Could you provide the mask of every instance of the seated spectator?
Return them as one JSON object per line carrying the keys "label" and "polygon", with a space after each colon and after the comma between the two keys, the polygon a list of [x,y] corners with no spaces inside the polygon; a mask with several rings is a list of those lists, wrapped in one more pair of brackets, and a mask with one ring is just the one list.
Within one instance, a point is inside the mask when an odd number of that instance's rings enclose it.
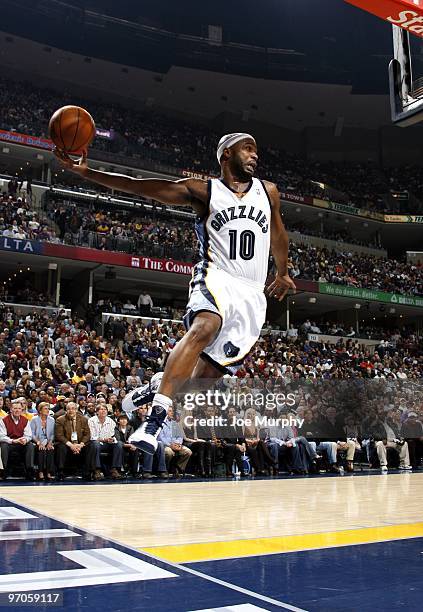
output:
{"label": "seated spectator", "polygon": [[235,462],[236,466],[241,477],[244,477],[248,475],[244,470],[244,466],[242,457],[246,452],[246,443],[243,434],[242,427],[232,423],[236,414],[236,409],[232,406],[228,408],[227,417],[227,425],[219,430],[219,434],[221,437],[225,463],[226,467],[226,477],[233,477],[233,463]]}
{"label": "seated spectator", "polygon": [[188,447],[183,445],[183,441],[184,435],[181,426],[175,420],[172,406],[167,410],[167,416],[164,422],[162,430],[159,435],[158,439],[165,445],[165,452],[167,471],[169,471],[169,467],[172,461],[174,464],[174,472],[175,476],[184,475],[186,466],[193,452]]}
{"label": "seated spectator", "polygon": [[[4,418],[8,414],[5,410],[5,397],[1,395],[0,396],[0,419]],[[4,384],[4,381],[0,381],[3,382]]]}
{"label": "seated spectator", "polygon": [[411,470],[408,446],[408,443],[401,436],[401,427],[399,411],[391,410],[384,419],[382,418],[376,423],[372,432],[376,442],[376,449],[382,472],[388,472],[387,455],[387,448],[392,448],[398,453],[400,463],[399,468],[402,470]]}
{"label": "seated spectator", "polygon": [[[122,414],[123,413],[122,408],[116,397],[116,396],[112,395],[110,398],[110,402],[114,402],[107,405],[112,406],[112,414],[111,416],[115,422],[116,423],[117,423],[119,418]],[[115,402],[115,399],[117,403],[113,403]]]}
{"label": "seated spectator", "polygon": [[138,468],[140,452],[138,448],[132,444],[128,442],[128,439],[134,431],[133,427],[129,423],[127,414],[120,414],[117,419],[117,423],[115,429],[115,437],[117,441],[122,443],[123,449],[123,463],[124,465],[128,464],[131,474],[134,478],[138,476]]}
{"label": "seated spectator", "polygon": [[329,441],[331,440],[337,442],[337,451],[346,451],[347,471],[353,472],[354,468],[353,464],[355,452],[360,446],[356,439],[344,438],[345,428],[342,421],[338,420],[336,408],[333,406],[329,406],[326,411],[326,415],[322,415],[320,425],[321,430]]}
{"label": "seated spectator", "polygon": [[251,464],[254,470],[257,475],[268,475],[268,469],[273,471],[277,466],[264,441],[260,438],[259,429],[256,424],[256,419],[257,413],[254,408],[247,408],[244,417],[245,421],[244,432],[244,436],[246,443],[246,448],[247,454],[250,458]]}
{"label": "seated spectator", "polygon": [[406,441],[395,438],[388,440],[387,439],[376,441],[376,448],[382,473],[388,471],[387,460],[387,448],[391,448],[396,450],[399,456],[400,464],[400,470],[411,470],[409,455],[408,444]]}
{"label": "seated spectator", "polygon": [[[149,480],[153,478],[153,461],[157,464],[158,477],[165,479],[169,477],[166,464],[165,451],[165,444],[160,440],[158,440],[158,446],[154,454],[154,455],[143,453],[142,461],[143,475],[144,479]],[[130,423],[135,431],[142,426],[145,420],[150,404],[146,404],[133,412]]]}
{"label": "seated spectator", "polygon": [[[285,460],[289,473],[303,474],[307,472],[308,468],[305,456],[301,452],[300,444],[295,443],[295,436],[292,427],[288,426],[273,425],[260,429],[259,434],[260,438],[266,445],[274,463],[273,472],[276,476],[281,466],[281,462]],[[311,448],[312,457],[315,458],[315,451]]]}
{"label": "seated spectator", "polygon": [[321,454],[326,452],[331,472],[339,473],[339,468],[337,464],[337,442],[323,439],[324,433],[319,428],[318,424],[314,418],[313,413],[308,409],[304,414],[304,421],[298,432],[302,436],[306,438],[314,452]]}
{"label": "seated spectator", "polygon": [[298,329],[296,329],[293,323],[291,323],[289,329],[288,329],[286,334],[288,339],[292,340],[296,340],[298,336]]}
{"label": "seated spectator", "polygon": [[95,456],[93,447],[90,442],[90,429],[86,417],[79,413],[75,402],[69,401],[66,406],[66,413],[56,419],[55,439],[57,468],[57,476],[58,480],[64,480],[64,470],[67,457],[70,455],[77,459],[82,460],[84,477],[88,479],[92,478],[95,467]]}
{"label": "seated spectator", "polygon": [[134,389],[141,386],[142,382],[140,378],[137,374],[137,372],[136,368],[131,368],[130,373],[130,375],[126,377],[126,383],[127,389]]}
{"label": "seated spectator", "polygon": [[36,462],[38,466],[38,476],[39,480],[54,480],[54,448],[55,426],[55,419],[49,415],[49,404],[46,402],[41,402],[38,406],[38,416],[35,416],[30,422],[33,437],[32,439],[36,448]]}
{"label": "seated spectator", "polygon": [[406,441],[408,445],[410,458],[410,463],[413,468],[417,468],[420,466],[423,456],[423,423],[417,418],[418,416],[416,412],[409,412],[407,418],[402,424],[400,434]]}
{"label": "seated spectator", "polygon": [[106,453],[111,456],[111,464],[110,477],[115,480],[120,479],[123,462],[123,443],[115,438],[115,431],[116,423],[109,417],[107,407],[105,403],[98,403],[96,411],[96,415],[88,419],[90,433],[90,437],[95,453],[95,479],[99,480],[104,477],[101,468],[101,453]]}
{"label": "seated spectator", "polygon": [[3,479],[6,480],[8,476],[9,461],[12,457],[15,464],[18,457],[24,463],[26,476],[28,480],[34,480],[34,446],[32,442],[32,431],[28,419],[23,416],[22,411],[22,404],[19,398],[12,401],[10,414],[0,420],[0,441],[1,455],[3,467]]}
{"label": "seated spectator", "polygon": [[211,442],[205,439],[198,437],[198,429],[195,423],[190,424],[190,419],[182,418],[184,437],[184,444],[191,450],[197,469],[198,475],[201,477],[212,476],[211,459]]}
{"label": "seated spectator", "polygon": [[132,303],[130,299],[129,299],[124,303],[123,308],[124,310],[129,311],[134,311],[136,310],[136,306]]}

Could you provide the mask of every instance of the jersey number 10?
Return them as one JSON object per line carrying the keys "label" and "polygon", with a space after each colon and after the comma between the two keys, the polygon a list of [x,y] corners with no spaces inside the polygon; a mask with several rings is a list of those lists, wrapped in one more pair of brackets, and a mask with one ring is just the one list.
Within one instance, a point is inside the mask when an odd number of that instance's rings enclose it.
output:
{"label": "jersey number 10", "polygon": [[[253,231],[249,230],[245,230],[240,233],[239,238],[239,256],[244,260],[250,260],[254,257],[255,243],[255,235]],[[238,230],[229,230],[230,244],[229,252],[229,256],[231,260],[237,260],[238,240]]]}

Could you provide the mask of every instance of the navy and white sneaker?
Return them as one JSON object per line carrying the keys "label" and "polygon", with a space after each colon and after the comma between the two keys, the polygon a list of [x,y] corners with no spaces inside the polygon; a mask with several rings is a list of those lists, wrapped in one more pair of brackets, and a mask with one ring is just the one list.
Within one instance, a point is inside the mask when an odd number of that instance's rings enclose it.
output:
{"label": "navy and white sneaker", "polygon": [[167,413],[165,408],[159,405],[153,405],[151,412],[147,417],[145,422],[129,437],[128,442],[135,446],[145,453],[153,455],[157,449],[158,445],[157,437],[162,429]]}
{"label": "navy and white sneaker", "polygon": [[142,406],[152,401],[159,388],[161,380],[163,376],[163,372],[159,372],[154,374],[149,383],[133,390],[124,397],[122,404],[122,410],[131,418],[133,412]]}

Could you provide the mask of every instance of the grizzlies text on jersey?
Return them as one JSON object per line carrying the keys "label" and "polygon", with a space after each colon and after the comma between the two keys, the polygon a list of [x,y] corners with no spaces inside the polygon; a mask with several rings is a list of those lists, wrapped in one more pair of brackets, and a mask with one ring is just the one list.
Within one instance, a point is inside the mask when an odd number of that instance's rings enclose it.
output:
{"label": "grizzlies text on jersey", "polygon": [[209,266],[221,269],[238,278],[244,278],[264,286],[267,275],[269,250],[270,246],[270,231],[271,209],[269,197],[263,184],[259,179],[253,178],[248,189],[240,197],[219,179],[211,179],[208,186],[209,192],[209,202],[207,216],[203,219],[197,219],[196,230],[200,243],[200,256],[207,261]]}

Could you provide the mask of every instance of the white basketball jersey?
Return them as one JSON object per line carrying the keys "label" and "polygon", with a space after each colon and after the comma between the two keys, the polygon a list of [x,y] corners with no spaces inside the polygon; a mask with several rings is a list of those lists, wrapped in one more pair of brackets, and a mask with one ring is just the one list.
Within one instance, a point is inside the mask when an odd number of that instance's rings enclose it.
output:
{"label": "white basketball jersey", "polygon": [[202,219],[198,218],[195,226],[200,245],[200,254],[203,260],[208,261],[210,265],[224,270],[236,278],[242,278],[255,282],[264,287],[267,276],[270,244],[270,233],[271,211],[270,200],[262,181],[254,177],[247,191],[240,197],[219,179],[210,179],[208,183],[209,203],[207,216]]}

